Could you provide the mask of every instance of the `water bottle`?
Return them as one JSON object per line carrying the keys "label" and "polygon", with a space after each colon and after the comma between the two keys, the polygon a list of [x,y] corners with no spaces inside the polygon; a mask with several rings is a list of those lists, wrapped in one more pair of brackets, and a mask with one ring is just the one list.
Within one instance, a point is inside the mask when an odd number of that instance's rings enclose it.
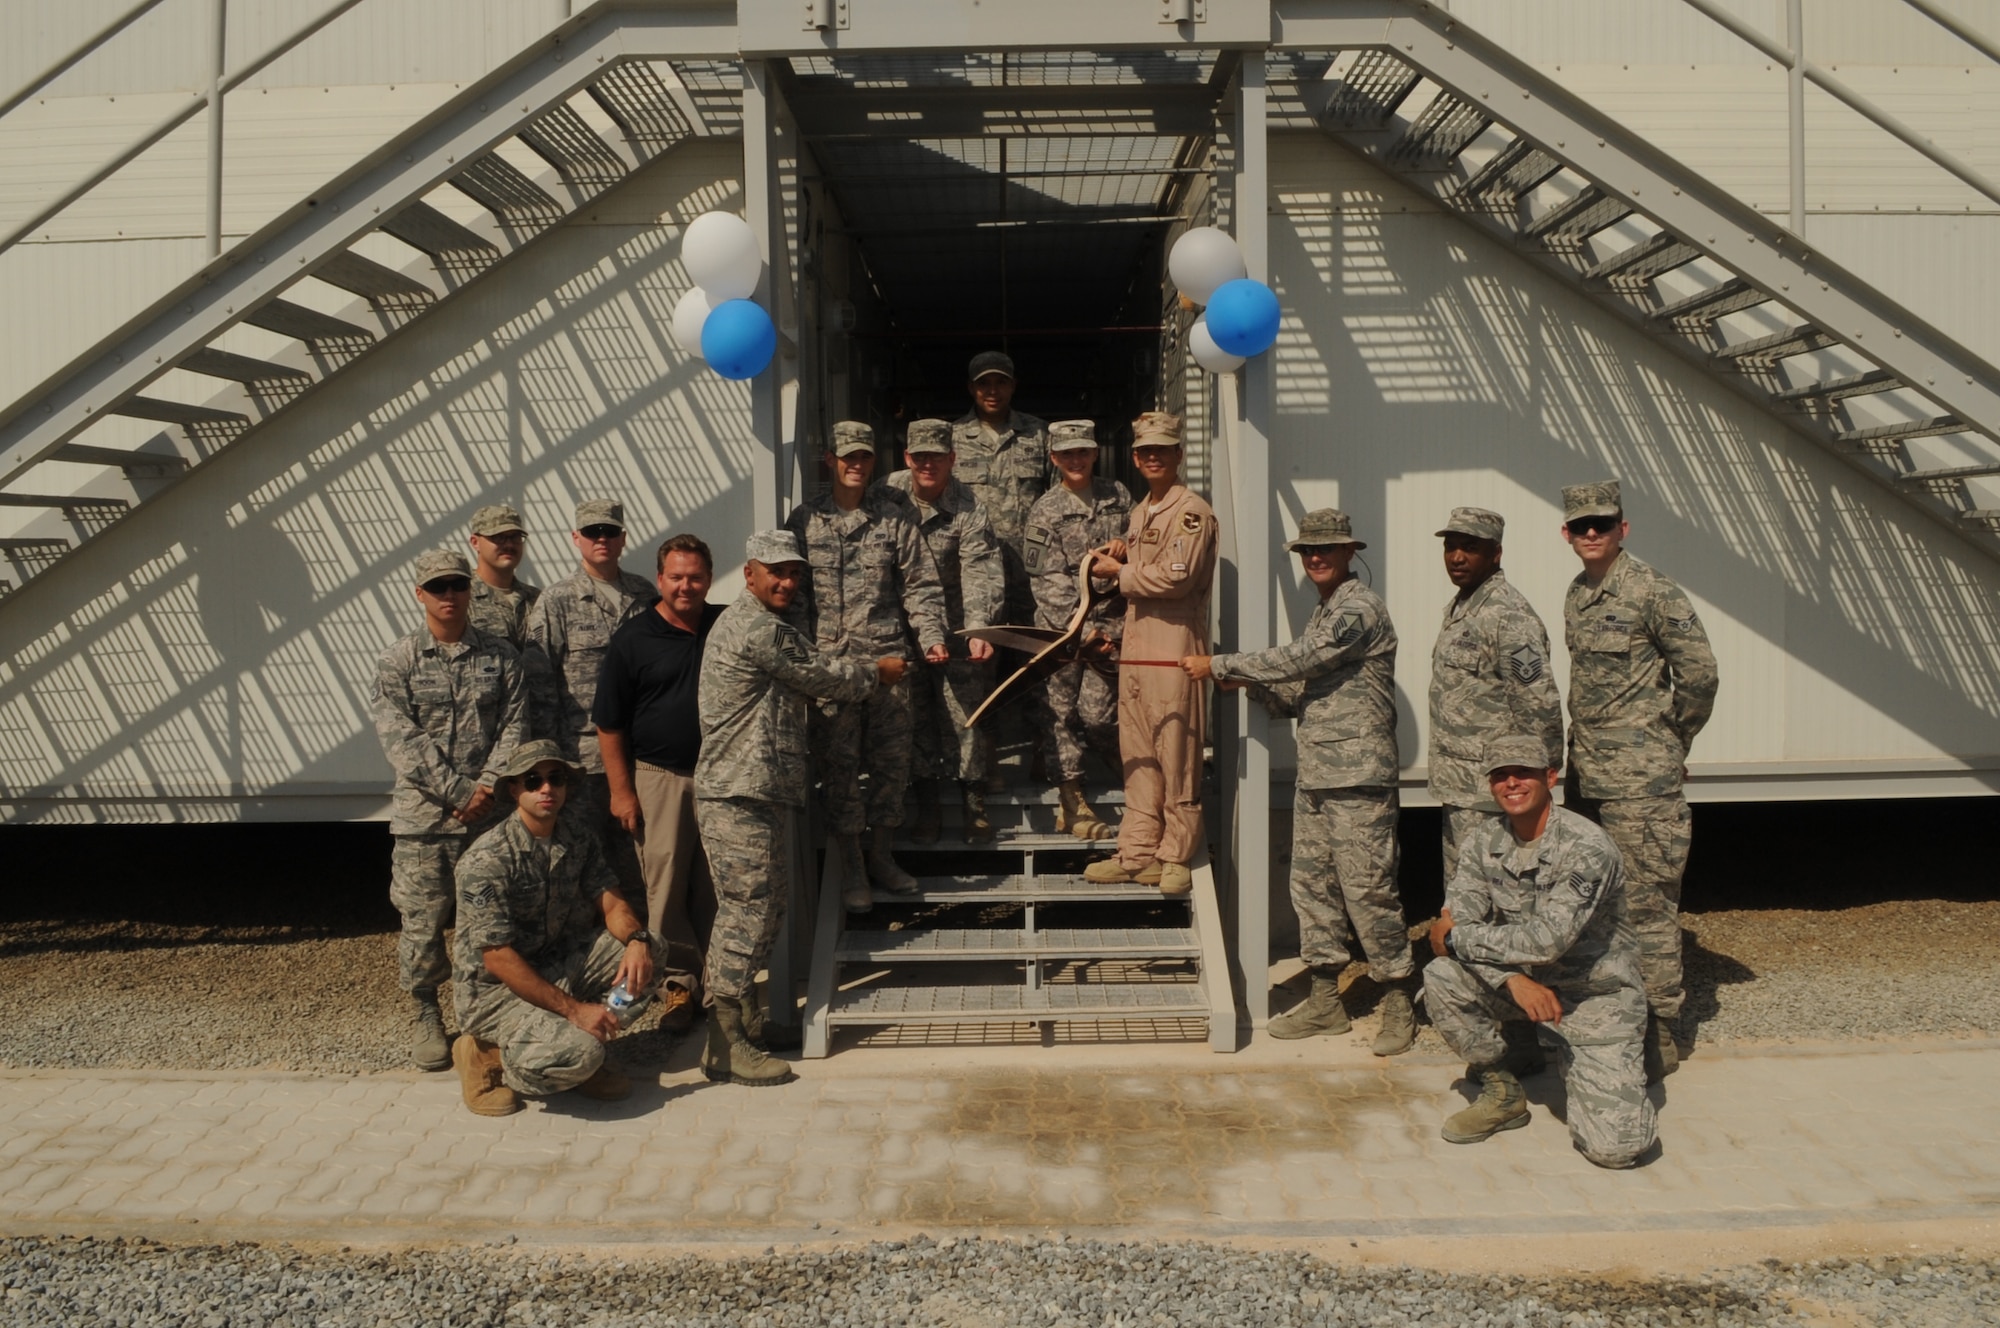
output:
{"label": "water bottle", "polygon": [[610,990],[605,999],[605,1005],[613,1014],[621,1028],[628,1025],[645,1003],[645,996],[633,996],[625,982],[621,981]]}

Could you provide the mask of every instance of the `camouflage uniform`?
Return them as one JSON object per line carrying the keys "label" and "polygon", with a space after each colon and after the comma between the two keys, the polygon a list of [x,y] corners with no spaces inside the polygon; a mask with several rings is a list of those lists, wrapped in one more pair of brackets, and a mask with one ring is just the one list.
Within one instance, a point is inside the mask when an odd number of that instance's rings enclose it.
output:
{"label": "camouflage uniform", "polygon": [[1497,810],[1480,767],[1486,741],[1501,734],[1525,734],[1540,737],[1549,752],[1562,752],[1562,702],[1549,666],[1550,648],[1544,624],[1526,599],[1497,567],[1482,585],[1447,602],[1433,652],[1429,707],[1430,722],[1429,789],[1444,810],[1443,851],[1446,880],[1455,872],[1459,843],[1472,826]]}
{"label": "camouflage uniform", "polygon": [[[717,999],[748,997],[783,917],[787,891],[785,826],[807,799],[807,698],[819,698],[859,710],[878,689],[874,661],[839,657],[816,649],[805,636],[746,592],[725,610],[711,629],[703,655],[699,699],[702,747],[695,773],[697,822],[717,893],[717,912],[706,958],[706,987]],[[751,557],[758,557],[758,542],[771,534],[752,537]]]}
{"label": "camouflage uniform", "polygon": [[1683,769],[1693,740],[1711,715],[1718,685],[1717,664],[1701,621],[1678,585],[1622,550],[1599,585],[1592,587],[1581,573],[1570,585],[1565,602],[1566,641],[1571,657],[1569,782],[1564,802],[1602,825],[1623,854],[1628,899],[1651,1010],[1664,1021],[1676,1018],[1684,1000],[1678,909],[1682,878],[1691,843],[1691,815],[1682,791]]}
{"label": "camouflage uniform", "polygon": [[[508,946],[546,980],[581,1002],[600,1002],[614,980],[628,947],[605,930],[600,897],[617,884],[594,835],[564,810],[549,840],[538,839],[514,813],[479,838],[459,862],[458,923],[454,945],[459,980],[455,996],[460,1029],[499,1047],[505,1084],[519,1095],[546,1096],[577,1086],[595,1075],[605,1056],[604,1045],[563,1017],[525,1001],[485,968],[484,950]],[[656,938],[651,946],[655,969],[665,961],[665,945]]]}
{"label": "camouflage uniform", "polygon": [[[1057,482],[1030,508],[1023,540],[1035,602],[1034,623],[1044,628],[1066,628],[1078,605],[1077,572],[1089,551],[1125,536],[1133,503],[1127,488],[1117,481],[1093,475],[1091,495],[1087,501]],[[1086,749],[1095,750],[1113,771],[1123,771],[1117,732],[1117,684],[1078,661],[1055,670],[1036,693],[1041,727],[1053,734],[1060,782],[1083,779]],[[1117,643],[1122,637],[1126,601],[1115,593],[1095,604],[1085,626],[1085,636],[1095,633]],[[1102,579],[1100,585],[1115,591],[1116,579]]]}
{"label": "camouflage uniform", "polygon": [[1647,1009],[1618,851],[1601,829],[1565,808],[1552,806],[1543,836],[1529,844],[1518,844],[1506,818],[1497,814],[1481,821],[1467,839],[1445,900],[1453,915],[1447,956],[1432,960],[1424,970],[1425,1005],[1435,1026],[1453,1050],[1476,1068],[1498,1067],[1508,1053],[1501,1023],[1527,1018],[1504,989],[1508,977],[1521,973],[1554,990],[1561,1002],[1561,1023],[1534,1025],[1541,1039],[1556,1046],[1567,1094],[1569,1126],[1575,1146],[1603,1165],[1623,1165],[1653,1145],[1656,1113],[1646,1094],[1642,1055]]}
{"label": "camouflage uniform", "polygon": [[541,655],[530,674],[543,682],[537,706],[537,735],[554,737],[567,758],[587,772],[572,788],[565,810],[598,834],[624,896],[643,913],[645,906],[643,877],[632,839],[610,815],[609,786],[591,713],[603,656],[611,638],[620,626],[648,609],[659,598],[651,582],[621,569],[615,581],[602,581],[581,569],[540,594],[526,624],[530,647]]}
{"label": "camouflage uniform", "polygon": [[1025,533],[1032,507],[1050,485],[1050,471],[1046,453],[1047,424],[1036,416],[1013,410],[1004,429],[996,431],[970,411],[953,423],[953,446],[957,456],[954,477],[969,487],[988,518],[1002,549],[1006,570],[1005,622],[1030,623],[1035,605],[1025,555]]}
{"label": "camouflage uniform", "polygon": [[390,830],[393,835],[391,897],[403,920],[397,955],[402,989],[411,992],[432,990],[451,973],[442,937],[452,921],[454,871],[473,831],[449,814],[471,800],[478,788],[493,789],[499,768],[527,736],[527,693],[519,656],[507,642],[468,625],[459,643],[440,643],[425,627],[399,640],[381,656],[370,707],[378,736],[396,774]]}
{"label": "camouflage uniform", "polygon": [[[810,572],[787,618],[825,657],[869,662],[884,656],[909,657],[909,637],[914,634],[920,653],[945,642],[945,602],[935,566],[902,502],[872,488],[853,512],[843,512],[828,492],[793,510],[784,523],[805,552]],[[831,831],[844,835],[856,834],[868,826],[891,827],[901,824],[912,758],[912,720],[908,679],[848,703],[832,702],[813,707],[810,744]],[[862,774],[869,780],[864,802]]]}
{"label": "camouflage uniform", "polygon": [[476,576],[472,577],[472,590],[467,621],[488,634],[506,640],[519,651],[527,647],[527,620],[541,593],[541,589],[517,578],[511,590],[501,590]]}
{"label": "camouflage uniform", "polygon": [[990,736],[982,729],[968,729],[965,722],[993,690],[994,663],[969,659],[965,640],[955,634],[963,629],[988,627],[998,623],[1005,596],[1004,566],[992,527],[969,487],[953,477],[935,505],[927,510],[914,498],[912,472],[905,470],[888,477],[883,490],[904,503],[906,515],[917,526],[941,583],[952,658],[944,666],[922,665],[911,690],[916,778],[984,780],[991,757]]}
{"label": "camouflage uniform", "polygon": [[1384,983],[1413,976],[1414,967],[1397,884],[1398,751],[1395,738],[1394,667],[1398,641],[1385,602],[1352,576],[1317,605],[1302,634],[1292,643],[1251,653],[1215,655],[1211,663],[1214,678],[1251,682],[1254,694],[1277,714],[1298,718],[1298,762],[1290,893],[1301,926],[1301,958],[1312,968],[1336,970],[1350,962],[1357,932],[1373,978]]}

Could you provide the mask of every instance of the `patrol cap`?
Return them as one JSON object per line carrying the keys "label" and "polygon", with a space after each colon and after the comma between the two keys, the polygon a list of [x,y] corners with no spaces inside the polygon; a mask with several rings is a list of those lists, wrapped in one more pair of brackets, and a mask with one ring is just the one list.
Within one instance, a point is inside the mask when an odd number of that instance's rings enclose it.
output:
{"label": "patrol cap", "polygon": [[593,525],[612,525],[623,531],[626,527],[622,503],[607,498],[582,501],[576,506],[574,530],[581,531]]}
{"label": "patrol cap", "polygon": [[1178,415],[1165,412],[1152,411],[1143,413],[1133,421],[1133,447],[1150,446],[1182,446],[1182,418]]}
{"label": "patrol cap", "polygon": [[1552,767],[1542,739],[1527,735],[1507,735],[1490,740],[1485,746],[1484,769],[1489,776],[1492,771],[1508,767],[1520,767],[1545,771]]}
{"label": "patrol cap", "polygon": [[1096,450],[1098,446],[1094,431],[1094,421],[1086,419],[1057,421],[1048,427],[1049,451],[1053,452],[1075,450]]}
{"label": "patrol cap", "polygon": [[528,773],[537,765],[549,761],[559,762],[575,774],[583,773],[580,767],[567,759],[559,745],[552,739],[543,738],[524,742],[518,745],[509,759],[496,773],[501,778],[513,778]]}
{"label": "patrol cap", "polygon": [[420,553],[413,562],[414,583],[420,586],[440,577],[460,576],[470,578],[471,571],[468,561],[462,554],[450,549],[429,549]]}
{"label": "patrol cap", "polygon": [[1459,507],[1453,509],[1445,526],[1435,533],[1440,537],[1450,534],[1462,534],[1498,543],[1502,541],[1505,523],[1505,518],[1490,510],[1474,507]]}
{"label": "patrol cap", "polygon": [[913,421],[906,430],[905,450],[912,454],[933,453],[950,453],[955,450],[950,422],[937,418],[926,418]]}
{"label": "patrol cap", "polygon": [[1563,500],[1565,521],[1587,516],[1623,516],[1619,482],[1614,479],[1595,483],[1562,487],[1561,492]]}
{"label": "patrol cap", "polygon": [[968,381],[975,382],[987,375],[997,373],[1011,379],[1016,378],[1015,365],[1010,356],[1001,351],[984,351],[973,356],[968,365]]}
{"label": "patrol cap", "polygon": [[525,526],[521,514],[513,506],[505,504],[481,506],[473,515],[469,533],[486,537],[512,532],[525,533]]}
{"label": "patrol cap", "polygon": [[875,452],[876,448],[874,431],[868,424],[856,421],[841,421],[834,424],[829,450],[837,457],[843,457],[859,451]]}
{"label": "patrol cap", "polygon": [[1350,517],[1342,511],[1328,508],[1309,511],[1301,520],[1297,535],[1286,543],[1285,548],[1290,552],[1305,547],[1341,544],[1353,546],[1357,550],[1365,549],[1368,544],[1353,537]]}
{"label": "patrol cap", "polygon": [[746,560],[759,562],[767,566],[804,561],[795,533],[788,529],[776,528],[751,534],[746,543]]}

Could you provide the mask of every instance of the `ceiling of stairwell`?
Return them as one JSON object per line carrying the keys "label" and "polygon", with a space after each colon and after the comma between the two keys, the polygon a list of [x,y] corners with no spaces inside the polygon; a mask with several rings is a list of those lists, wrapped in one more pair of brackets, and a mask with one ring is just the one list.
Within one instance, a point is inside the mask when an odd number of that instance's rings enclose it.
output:
{"label": "ceiling of stairwell", "polygon": [[1038,359],[1052,363],[1036,376],[1046,383],[1060,357],[1074,355],[1058,334],[1157,322],[1161,239],[1185,206],[1192,178],[1208,170],[1216,104],[1235,67],[1234,56],[1213,51],[1091,53],[1066,51],[794,58],[780,80],[818,175],[824,181],[908,352],[947,382],[971,346],[1005,341],[1025,370]]}

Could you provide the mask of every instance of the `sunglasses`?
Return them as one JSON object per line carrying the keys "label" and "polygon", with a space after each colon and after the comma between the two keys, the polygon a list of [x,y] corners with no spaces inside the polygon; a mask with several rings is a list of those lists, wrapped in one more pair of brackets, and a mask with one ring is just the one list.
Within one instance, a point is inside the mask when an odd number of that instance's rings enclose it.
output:
{"label": "sunglasses", "polygon": [[551,788],[559,789],[565,787],[569,781],[569,775],[565,769],[559,768],[545,775],[539,772],[531,771],[520,777],[523,790],[531,793],[539,791],[545,784]]}
{"label": "sunglasses", "polygon": [[1616,516],[1599,516],[1579,517],[1565,524],[1571,535],[1580,537],[1589,534],[1606,534],[1617,530],[1622,520]]}
{"label": "sunglasses", "polygon": [[470,589],[470,578],[463,576],[440,577],[423,583],[421,588],[431,595],[440,597],[452,594],[468,593]]}
{"label": "sunglasses", "polygon": [[606,524],[596,524],[582,528],[579,533],[589,540],[606,542],[623,538],[626,533],[622,527]]}

